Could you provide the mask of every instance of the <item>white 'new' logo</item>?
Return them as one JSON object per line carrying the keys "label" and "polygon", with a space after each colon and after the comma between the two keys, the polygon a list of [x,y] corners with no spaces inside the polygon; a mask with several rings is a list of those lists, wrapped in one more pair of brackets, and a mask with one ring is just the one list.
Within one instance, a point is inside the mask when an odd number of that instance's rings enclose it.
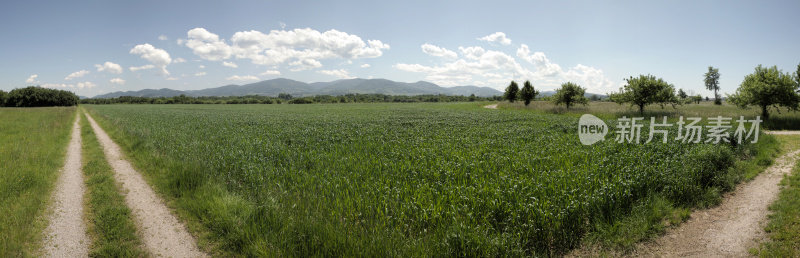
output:
{"label": "white 'new' logo", "polygon": [[605,136],[608,132],[609,128],[604,122],[597,117],[590,114],[585,114],[580,117],[578,128],[578,132],[581,143],[585,145],[591,145],[599,141],[604,140]]}

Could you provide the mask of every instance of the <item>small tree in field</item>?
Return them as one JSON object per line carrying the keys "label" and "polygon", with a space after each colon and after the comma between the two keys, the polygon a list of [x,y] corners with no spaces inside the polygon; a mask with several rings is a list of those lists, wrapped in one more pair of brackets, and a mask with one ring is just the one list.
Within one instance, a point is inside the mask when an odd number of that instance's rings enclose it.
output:
{"label": "small tree in field", "polygon": [[719,84],[719,77],[720,79],[719,69],[709,66],[708,68],[708,72],[704,74],[705,78],[704,83],[705,81],[705,85],[708,90],[713,90],[714,92],[715,99],[714,103],[717,105],[721,105],[721,100],[719,95],[718,94],[718,90],[720,89]]}
{"label": "small tree in field", "polygon": [[769,68],[765,68],[760,65],[755,68],[755,72],[746,76],[743,82],[733,95],[729,95],[729,101],[743,108],[751,105],[755,105],[760,107],[762,111],[762,117],[766,120],[769,116],[768,110],[771,106],[776,108],[780,106],[786,107],[792,110],[798,110],[798,105],[800,105],[800,97],[797,92],[800,87],[795,80],[794,82],[791,74],[782,72],[775,66]]}
{"label": "small tree in field", "polygon": [[626,79],[627,83],[619,93],[613,93],[609,96],[612,101],[619,103],[631,103],[631,105],[638,106],[640,114],[643,114],[644,107],[650,104],[658,103],[663,105],[667,103],[673,103],[675,99],[674,92],[674,86],[666,82],[662,79],[651,75],[641,75],[638,77],[632,77]]}
{"label": "small tree in field", "polygon": [[539,92],[535,90],[531,83],[529,81],[525,81],[524,85],[520,92],[520,96],[521,98],[524,102],[525,106],[528,106],[530,104],[531,100],[535,99],[536,95],[538,95]]}
{"label": "small tree in field", "polygon": [[688,96],[684,90],[680,89],[678,91],[678,96],[681,100],[685,100]]}
{"label": "small tree in field", "polygon": [[565,104],[568,110],[575,103],[587,105],[588,99],[584,97],[585,89],[576,84],[571,82],[561,84],[561,88],[557,89],[555,94],[553,96],[552,100],[556,105]]}
{"label": "small tree in field", "polygon": [[510,85],[506,88],[504,95],[505,99],[512,103],[517,99],[518,91],[519,93],[519,88],[516,82],[515,81],[511,81]]}

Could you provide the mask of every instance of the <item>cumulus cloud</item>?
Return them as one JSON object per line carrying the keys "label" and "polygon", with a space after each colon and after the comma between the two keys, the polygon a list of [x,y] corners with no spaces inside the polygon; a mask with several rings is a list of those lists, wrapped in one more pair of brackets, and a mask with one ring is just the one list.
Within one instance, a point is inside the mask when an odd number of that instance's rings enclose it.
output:
{"label": "cumulus cloud", "polygon": [[336,70],[321,70],[317,72],[323,74],[327,75],[332,76],[343,79],[348,79],[353,78],[355,77],[350,76],[348,71],[347,71],[343,69],[340,69]]}
{"label": "cumulus cloud", "polygon": [[166,69],[166,66],[170,64],[172,60],[169,54],[165,50],[156,48],[148,43],[144,44],[137,45],[130,50],[130,54],[138,55],[143,59],[147,60],[156,67],[160,69],[160,73],[163,75],[169,75],[169,73]]}
{"label": "cumulus cloud", "polygon": [[158,39],[164,41],[168,40],[168,37],[167,36],[162,34],[162,35],[159,36]]}
{"label": "cumulus cloud", "polygon": [[183,58],[177,57],[179,58],[175,58],[172,62],[173,63],[183,63],[187,61]]}
{"label": "cumulus cloud", "polygon": [[65,76],[65,80],[71,80],[77,78],[79,78],[85,76],[85,75],[91,73],[87,70],[82,70],[69,74],[66,78]]}
{"label": "cumulus cloud", "polygon": [[300,71],[312,69],[321,67],[322,65],[319,61],[312,59],[301,59],[303,60],[299,60],[289,63],[289,65],[293,66],[293,68],[289,70],[294,71]]}
{"label": "cumulus cloud", "polygon": [[206,75],[206,72],[198,72],[194,74],[194,76],[198,76],[197,77]]}
{"label": "cumulus cloud", "polygon": [[420,46],[423,52],[427,54],[432,56],[449,58],[453,59],[457,58],[457,54],[453,51],[440,47],[430,44],[427,43]]}
{"label": "cumulus cloud", "polygon": [[260,75],[265,76],[277,75],[281,75],[281,72],[276,70],[266,70],[266,71],[260,74]]}
{"label": "cumulus cloud", "polygon": [[212,61],[219,61],[233,58],[250,60],[253,64],[262,65],[277,65],[288,63],[296,69],[303,70],[319,67],[320,60],[339,58],[344,59],[373,58],[381,56],[390,46],[378,40],[363,40],[358,36],[335,30],[321,32],[309,28],[289,30],[273,30],[268,33],[264,33],[256,30],[235,32],[230,40],[230,45],[216,34],[210,32],[203,28],[194,28],[187,33],[188,39],[185,43],[195,54],[201,58]]}
{"label": "cumulus cloud", "polygon": [[206,67],[203,65],[199,65],[198,68],[203,69]]}
{"label": "cumulus cloud", "polygon": [[123,71],[122,67],[118,64],[111,62],[108,61],[101,65],[99,64],[95,64],[95,68],[96,67],[98,72],[102,72],[106,71],[113,74],[119,74]]}
{"label": "cumulus cloud", "polygon": [[80,89],[85,88],[92,88],[96,86],[96,84],[86,81],[88,82],[80,82],[76,84],[76,87]]}
{"label": "cumulus cloud", "polygon": [[113,84],[123,85],[125,84],[125,80],[120,78],[114,78],[109,81],[109,82]]}
{"label": "cumulus cloud", "polygon": [[512,44],[510,39],[506,37],[505,33],[501,32],[495,32],[495,33],[479,38],[478,39],[478,40],[490,42],[494,43],[498,43],[502,45],[508,45]]}
{"label": "cumulus cloud", "polygon": [[26,83],[31,84],[39,82],[36,80],[38,76],[38,74],[34,74],[30,76],[26,81]]}
{"label": "cumulus cloud", "polygon": [[174,81],[179,79],[175,77],[174,77],[169,77],[165,79],[167,80]]}
{"label": "cumulus cloud", "polygon": [[424,74],[426,80],[445,86],[468,85],[489,86],[501,90],[512,80],[520,81],[531,80],[537,89],[554,89],[564,82],[571,81],[587,88],[589,92],[598,93],[603,93],[611,91],[618,85],[607,78],[601,69],[579,64],[565,71],[561,66],[553,62],[542,52],[534,52],[523,43],[516,53],[517,58],[526,61],[527,66],[519,62],[513,57],[503,52],[485,49],[476,46],[468,47],[458,47],[462,58],[442,64],[432,66],[428,65],[399,63],[393,66],[398,70]]}
{"label": "cumulus cloud", "polygon": [[372,66],[369,64],[363,64],[359,67],[364,68],[368,68]]}
{"label": "cumulus cloud", "polygon": [[141,70],[146,70],[155,68],[155,66],[151,64],[147,64],[149,65],[145,65],[136,67],[129,67],[130,71],[135,72]]}
{"label": "cumulus cloud", "polygon": [[248,81],[259,80],[259,78],[255,76],[249,75],[243,76],[235,75],[234,75],[229,77],[225,79],[231,81]]}
{"label": "cumulus cloud", "polygon": [[232,68],[238,68],[238,65],[232,62],[229,62],[225,61],[224,63],[223,61],[223,66],[229,67]]}

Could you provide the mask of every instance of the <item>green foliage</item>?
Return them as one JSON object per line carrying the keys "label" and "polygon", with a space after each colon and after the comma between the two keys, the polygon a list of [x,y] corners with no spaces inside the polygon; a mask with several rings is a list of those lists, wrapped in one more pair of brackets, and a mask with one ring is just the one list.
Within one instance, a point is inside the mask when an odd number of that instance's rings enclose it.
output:
{"label": "green foliage", "polygon": [[708,90],[713,90],[715,97],[715,104],[721,105],[721,100],[718,91],[720,89],[719,84],[719,80],[720,76],[718,68],[714,68],[709,65],[708,70],[704,75],[704,81],[705,85]]}
{"label": "green foliage", "polygon": [[83,168],[87,189],[87,211],[89,224],[88,231],[92,239],[90,251],[90,257],[142,257],[145,253],[141,248],[141,242],[138,237],[130,209],[127,206],[114,179],[113,170],[107,162],[102,149],[87,119],[84,116],[81,120],[81,127],[83,158]]}
{"label": "green foliage", "polygon": [[512,103],[516,100],[518,96],[519,88],[516,82],[512,80],[508,87],[505,89],[504,98],[505,99]]}
{"label": "green foliage", "polygon": [[0,169],[0,257],[30,257],[35,255],[40,244],[42,230],[47,222],[42,218],[50,199],[50,194],[57,179],[59,170],[63,165],[66,149],[75,116],[75,108],[52,108],[23,109],[13,108],[0,108]]}
{"label": "green foliage", "polygon": [[8,93],[2,90],[0,90],[0,107],[5,106],[5,103]]}
{"label": "green foliage", "polygon": [[4,97],[5,101],[3,106],[14,107],[33,107],[56,106],[73,106],[77,105],[79,99],[78,96],[71,92],[62,90],[44,88],[33,86],[15,89],[11,91]]}
{"label": "green foliage", "polygon": [[684,89],[679,89],[677,95],[678,93],[678,96],[682,101],[687,99],[688,97],[687,93],[684,91],[682,90]]}
{"label": "green foliage", "polygon": [[648,105],[657,103],[663,106],[666,104],[675,104],[676,100],[674,86],[661,79],[651,75],[641,75],[638,77],[631,77],[626,79],[627,85],[617,93],[613,93],[609,94],[610,99],[617,103],[629,103],[634,106],[638,106],[640,114],[644,114],[644,107]]}
{"label": "green foliage", "polygon": [[553,96],[552,100],[556,105],[565,104],[568,109],[574,104],[582,104],[586,105],[588,103],[588,99],[584,97],[585,89],[576,84],[571,82],[561,84],[561,88],[557,89],[555,94]]}
{"label": "green foliage", "polygon": [[524,85],[520,92],[520,97],[524,102],[526,106],[530,104],[531,100],[535,99],[536,95],[540,94],[539,93],[539,92],[535,90],[530,81],[525,81]]}
{"label": "green foliage", "polygon": [[746,107],[750,105],[761,107],[763,120],[769,117],[768,108],[782,106],[793,110],[797,110],[800,104],[800,97],[797,92],[800,86],[794,82],[792,76],[788,73],[784,73],[775,66],[768,68],[763,67],[760,65],[755,68],[754,73],[747,75],[736,92],[728,97],[729,101],[741,107]]}
{"label": "green foliage", "polygon": [[188,107],[180,105],[104,105],[87,107],[133,159],[134,164],[195,223],[199,224],[225,252],[247,256],[426,256],[454,256],[472,254],[488,256],[537,256],[561,254],[579,244],[582,237],[601,221],[612,223],[631,213],[641,201],[658,194],[678,208],[701,202],[709,189],[719,189],[717,176],[728,174],[738,152],[730,145],[659,143],[632,145],[606,141],[590,146],[581,145],[574,133],[577,117],[521,112],[492,112],[471,103],[414,104],[284,105],[203,105]]}

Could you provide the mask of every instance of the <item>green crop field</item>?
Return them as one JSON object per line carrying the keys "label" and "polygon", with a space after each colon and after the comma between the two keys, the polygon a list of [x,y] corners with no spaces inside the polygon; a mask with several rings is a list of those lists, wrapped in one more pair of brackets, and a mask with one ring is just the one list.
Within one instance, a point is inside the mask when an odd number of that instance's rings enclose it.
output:
{"label": "green crop field", "polygon": [[75,117],[75,107],[60,107],[58,108],[0,108],[0,257],[31,256],[35,253],[41,238],[40,234],[46,223],[39,220],[49,202],[49,195],[58,176],[59,170],[63,165],[67,144],[70,138],[70,133]]}
{"label": "green crop field", "polygon": [[[617,228],[640,207],[672,207],[683,210],[712,201],[751,171],[767,165],[778,148],[775,139],[764,134],[757,145],[655,143],[643,144],[619,144],[609,140],[590,146],[581,145],[577,136],[577,117],[535,112],[484,109],[477,103],[440,104],[224,105],[90,105],[85,107],[124,149],[136,166],[189,224],[205,247],[227,254],[305,256],[309,255],[366,256],[503,256],[560,254],[580,245],[585,235],[600,236],[601,242],[631,233]],[[644,227],[642,233],[657,231],[666,212]]]}

